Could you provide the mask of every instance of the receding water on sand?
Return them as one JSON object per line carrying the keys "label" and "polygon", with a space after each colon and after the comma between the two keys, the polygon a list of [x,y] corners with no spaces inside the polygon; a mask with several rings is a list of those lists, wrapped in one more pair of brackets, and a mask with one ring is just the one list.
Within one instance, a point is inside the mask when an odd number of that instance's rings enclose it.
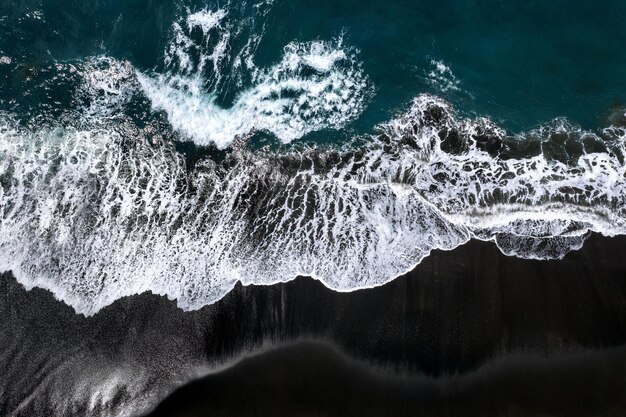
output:
{"label": "receding water on sand", "polygon": [[[421,414],[620,415],[626,314],[623,255],[626,232],[626,53],[626,3],[486,1],[239,1],[155,0],[145,4],[115,0],[71,3],[12,0],[0,5],[0,317],[0,415],[138,415],[151,410],[178,387],[208,374],[212,376],[181,391],[186,403],[217,384],[224,397],[200,406],[212,412],[236,408],[231,400],[239,388],[266,387],[252,396],[248,413],[277,403],[274,414],[313,413],[350,414],[339,399],[353,403],[360,414]],[[312,383],[317,378],[338,388],[330,393]],[[592,381],[595,389],[582,391],[580,381]],[[382,406],[386,396],[398,399],[391,408]],[[537,383],[526,395],[519,384]],[[299,341],[322,344],[280,347]],[[369,392],[362,402],[350,393]],[[166,404],[180,406],[175,394]],[[284,370],[272,379],[270,368]]]}

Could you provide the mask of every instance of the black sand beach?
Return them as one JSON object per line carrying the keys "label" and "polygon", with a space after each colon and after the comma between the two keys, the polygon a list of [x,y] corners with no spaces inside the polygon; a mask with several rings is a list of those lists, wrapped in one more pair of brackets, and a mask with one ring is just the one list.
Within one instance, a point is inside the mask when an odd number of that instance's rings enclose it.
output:
{"label": "black sand beach", "polygon": [[0,0],[0,417],[410,416],[415,417],[626,417],[626,9],[626,0],[589,1],[251,0]]}
{"label": "black sand beach", "polygon": [[149,417],[247,416],[259,415],[288,416],[541,416],[623,416],[626,409],[626,347],[547,355],[528,354],[508,355],[474,371],[439,378],[399,375],[351,360],[327,345],[312,343],[301,343],[276,349],[247,359],[227,370],[192,383],[176,392],[159,406]]}
{"label": "black sand beach", "polygon": [[[131,409],[141,416],[171,392],[188,381],[215,372],[173,394],[154,413],[159,416],[256,415],[260,412],[278,415],[393,415],[626,416],[626,237],[606,238],[594,234],[580,251],[571,253],[562,261],[535,261],[503,256],[493,244],[475,241],[450,252],[436,251],[409,274],[379,288],[340,294],[307,277],[271,287],[239,285],[222,301],[194,312],[184,312],[166,298],[145,293],[118,301],[90,318],[81,317],[42,289],[27,291],[8,273],[0,278],[0,372],[5,376],[0,383],[0,415],[84,415],[88,402],[114,415]],[[88,389],[104,382],[108,388],[95,394]]]}

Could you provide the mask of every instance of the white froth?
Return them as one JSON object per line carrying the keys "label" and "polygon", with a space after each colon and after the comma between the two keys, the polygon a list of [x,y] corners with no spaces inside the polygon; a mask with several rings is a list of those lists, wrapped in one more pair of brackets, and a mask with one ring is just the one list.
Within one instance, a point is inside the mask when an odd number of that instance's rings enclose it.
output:
{"label": "white froth", "polygon": [[[505,254],[538,259],[559,258],[582,245],[590,231],[607,235],[626,234],[624,160],[604,153],[589,153],[567,164],[541,156],[519,159],[493,157],[473,144],[460,154],[443,152],[439,135],[442,128],[454,128],[468,137],[486,128],[487,120],[457,120],[447,104],[429,96],[420,96],[408,112],[381,127],[381,136],[372,138],[368,147],[344,152],[311,150],[268,156],[232,151],[227,168],[204,160],[189,174],[183,159],[169,144],[154,136],[153,129],[139,130],[128,122],[115,121],[116,130],[89,120],[90,128],[26,131],[5,119],[0,128],[0,270],[12,270],[23,285],[44,287],[82,313],[91,314],[122,297],[147,291],[177,299],[181,308],[196,309],[220,299],[239,281],[248,284],[272,284],[303,275],[315,277],[334,290],[347,291],[380,285],[413,268],[434,249],[452,249],[474,238],[494,241]],[[444,115],[438,125],[428,122],[432,105],[440,106]],[[623,152],[624,131],[613,127],[618,151]]]}
{"label": "white froth", "polygon": [[226,11],[219,9],[215,12],[205,9],[188,15],[186,20],[188,27],[190,31],[195,27],[199,27],[205,35],[209,32],[209,30],[219,26],[221,21],[227,15]]}
{"label": "white froth", "polygon": [[454,74],[449,66],[447,66],[444,62],[435,60],[434,59],[430,61],[430,69],[426,73],[426,77],[430,84],[442,92],[457,91],[460,89],[460,82]]}
{"label": "white froth", "polygon": [[[258,130],[271,132],[284,143],[288,143],[310,132],[327,128],[338,129],[358,116],[362,110],[368,93],[366,78],[354,60],[341,50],[336,42],[324,42],[317,41],[306,43],[293,43],[286,46],[284,56],[280,62],[264,71],[258,71],[254,86],[240,93],[230,108],[223,108],[218,105],[213,94],[205,91],[205,81],[201,76],[159,75],[154,76],[138,73],[139,81],[144,92],[150,99],[154,109],[165,111],[172,126],[199,145],[206,146],[213,144],[222,149],[227,147],[237,138]],[[317,73],[308,74],[303,71],[311,67]]]}
{"label": "white froth", "polygon": [[[302,65],[312,68],[317,71],[322,73],[329,72],[334,66],[336,62],[347,59],[345,51],[341,49],[329,48],[329,44],[321,41],[315,41],[308,44],[303,44],[291,43],[285,47],[285,54],[283,61],[290,70],[295,71]],[[341,40],[335,47],[341,48]]]}
{"label": "white froth", "polygon": [[[173,26],[173,39],[166,51],[167,72],[160,74],[139,73],[138,78],[141,86],[155,110],[164,111],[173,127],[186,138],[202,146],[213,144],[222,149],[227,147],[238,138],[259,130],[270,132],[283,142],[288,143],[313,131],[339,128],[357,117],[363,108],[369,92],[366,77],[356,61],[354,53],[343,47],[341,40],[334,41],[292,42],[284,47],[282,60],[267,69],[257,68],[253,60],[253,52],[261,38],[256,35],[251,37],[245,47],[236,54],[230,50],[231,39],[239,33],[227,21],[227,13],[222,10],[212,11],[204,10],[188,15],[184,22],[176,22]],[[250,85],[238,93],[231,107],[225,108],[218,104],[216,92],[221,82],[234,69],[247,72],[252,81]],[[193,37],[191,32],[196,26],[202,30],[202,38]]]}
{"label": "white froth", "polygon": [[78,70],[82,77],[82,82],[76,94],[77,98],[87,101],[88,107],[84,109],[86,115],[91,115],[99,117],[119,112],[121,106],[128,102],[137,91],[137,86],[134,67],[127,61],[119,61],[107,56],[100,56],[89,59],[76,68],[72,67],[74,71]]}
{"label": "white froth", "polygon": [[[231,35],[231,28],[222,22],[228,14],[225,10],[219,9],[215,11],[203,10],[189,14],[186,19],[175,22],[172,27],[172,39],[166,48],[165,63],[173,74],[201,77],[205,70],[210,69],[213,84],[218,85],[222,75],[221,61],[226,57],[227,48]],[[191,35],[197,27],[202,33],[200,39]]]}

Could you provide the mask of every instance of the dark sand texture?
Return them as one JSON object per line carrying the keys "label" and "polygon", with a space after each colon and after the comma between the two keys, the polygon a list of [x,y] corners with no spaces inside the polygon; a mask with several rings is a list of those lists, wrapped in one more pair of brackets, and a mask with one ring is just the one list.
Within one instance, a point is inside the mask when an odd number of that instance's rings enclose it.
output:
{"label": "dark sand texture", "polygon": [[[560,261],[532,261],[503,256],[493,244],[476,241],[450,252],[436,251],[412,272],[380,288],[346,293],[334,292],[306,277],[272,287],[238,286],[222,301],[194,312],[183,312],[165,298],[146,293],[120,300],[91,318],[79,316],[45,290],[26,291],[9,273],[0,277],[0,397],[0,415],[86,415],[87,401],[96,389],[100,394],[94,408],[107,414],[120,412],[131,406],[147,410],[175,388],[217,366],[224,366],[248,353],[297,340],[318,341],[335,348],[301,345],[254,358],[192,386],[197,392],[183,402],[191,407],[193,398],[212,403],[216,409],[226,410],[246,404],[262,416],[264,405],[279,411],[295,410],[302,415],[344,415],[350,410],[374,410],[372,415],[383,415],[392,397],[398,404],[388,409],[409,415],[488,415],[506,410],[511,415],[579,415],[626,415],[625,361],[626,329],[626,237],[608,238],[593,235],[583,248]],[[408,382],[393,376],[395,371],[412,375]],[[265,396],[254,394],[254,387],[263,387]],[[325,397],[329,398],[319,409],[312,406]],[[212,393],[219,384],[220,399]],[[100,383],[114,388],[102,391]]]}
{"label": "dark sand texture", "polygon": [[150,417],[249,416],[261,415],[282,416],[512,416],[561,416],[566,417],[623,416],[626,409],[626,347],[568,354],[540,355],[511,355],[470,373],[438,378],[397,375],[350,360],[329,346],[313,343],[300,343],[267,352],[244,360],[230,369],[191,383],[175,392],[152,413]]}

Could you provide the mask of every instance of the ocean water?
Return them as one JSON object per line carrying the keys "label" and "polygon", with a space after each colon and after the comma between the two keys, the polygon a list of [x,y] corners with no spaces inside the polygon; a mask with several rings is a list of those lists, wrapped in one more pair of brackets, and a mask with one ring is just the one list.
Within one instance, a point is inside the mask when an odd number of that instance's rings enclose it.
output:
{"label": "ocean water", "polygon": [[591,232],[612,236],[626,234],[626,52],[626,2],[507,1],[260,1],[254,2],[118,1],[3,1],[0,5],[0,270],[11,270],[24,286],[46,288],[77,311],[90,316],[121,297],[149,291],[176,299],[182,309],[197,309],[221,299],[237,283],[272,284],[308,274],[338,292],[378,286],[413,268],[434,249],[450,250],[472,239],[491,240],[507,255],[537,259],[557,259],[581,247]]}

